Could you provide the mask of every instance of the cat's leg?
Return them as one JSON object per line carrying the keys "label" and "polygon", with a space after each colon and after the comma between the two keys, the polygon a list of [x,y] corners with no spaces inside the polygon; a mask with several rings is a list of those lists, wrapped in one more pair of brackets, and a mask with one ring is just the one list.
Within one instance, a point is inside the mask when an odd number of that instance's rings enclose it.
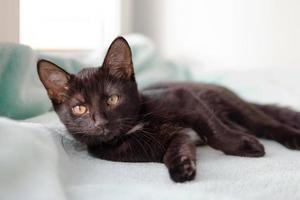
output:
{"label": "cat's leg", "polygon": [[209,145],[214,148],[222,151],[226,154],[231,155],[255,157],[264,155],[264,148],[254,136],[247,134],[243,131],[234,129],[229,127],[221,121],[219,117],[215,113],[215,108],[211,108],[208,104],[209,100],[202,99],[192,91],[185,88],[178,88],[174,89],[167,89],[161,90],[155,96],[151,96],[151,99],[147,101],[150,105],[150,113],[156,116],[153,118],[162,118],[162,121],[172,121],[176,123],[182,123],[182,125],[192,128],[197,132],[199,136],[205,136]]}
{"label": "cat's leg", "polygon": [[215,134],[211,137],[208,138],[208,142],[209,146],[222,151],[226,154],[229,155],[239,156],[246,157],[259,157],[264,156],[265,152],[264,147],[257,139],[257,138],[253,136],[246,133],[230,129],[229,130],[227,129],[226,131],[221,134]]}
{"label": "cat's leg", "polygon": [[223,131],[210,131],[208,126],[206,129],[203,124],[199,126],[199,123],[194,123],[193,127],[196,132],[200,135],[207,135],[207,144],[213,148],[224,152],[225,154],[230,155],[248,157],[260,157],[265,154],[264,147],[257,139],[256,137],[252,135],[246,130],[244,128],[233,122],[229,122],[224,123],[220,120],[218,123],[222,124],[223,128]]}
{"label": "cat's leg", "polygon": [[200,136],[204,134],[207,138],[208,145],[216,149],[223,151],[225,154],[239,156],[256,157],[263,156],[265,153],[263,145],[253,136],[242,130],[235,128],[229,126],[225,124],[217,114],[223,108],[211,107],[208,103],[211,101],[206,101],[198,96],[194,93],[186,90],[181,90],[182,96],[189,97],[189,103],[183,104],[179,110],[182,111],[186,110],[189,112],[181,112],[181,116],[183,121],[190,125]]}
{"label": "cat's leg", "polygon": [[255,107],[255,106],[244,101],[231,92],[227,92],[226,95],[223,95],[224,100],[230,108],[229,119],[250,130],[249,134],[250,133],[256,136],[274,140],[278,142],[291,149],[296,149],[300,150],[300,130],[287,125],[278,121],[273,117],[268,115],[261,110]]}
{"label": "cat's leg", "polygon": [[196,155],[195,146],[190,139],[188,135],[187,135],[183,133],[181,134],[174,134],[163,158],[163,160],[169,171],[170,176],[173,181],[178,182],[183,182],[187,181],[192,180],[195,178],[196,174]]}
{"label": "cat's leg", "polygon": [[[246,127],[239,124],[237,122],[230,119],[229,115],[231,112],[232,108],[224,102],[221,102],[221,100],[216,98],[217,102],[214,102],[214,100],[209,100],[209,105],[214,109],[215,115],[217,115],[219,120],[226,126],[225,130],[228,130],[221,134],[217,133],[213,135],[213,136],[209,138],[209,144],[214,147],[217,148],[224,145],[233,147],[236,149],[229,149],[223,152],[227,153],[225,154],[234,155],[252,157],[256,157],[263,156],[265,152],[264,153],[264,148],[262,144],[258,141],[256,137],[252,136],[255,135],[252,131]],[[221,147],[222,149],[225,147]]]}
{"label": "cat's leg", "polygon": [[288,107],[284,107],[270,104],[257,104],[251,103],[251,105],[258,109],[269,116],[270,116],[278,121],[283,124],[285,124],[285,125],[295,129],[300,130],[300,112],[298,111],[296,111]]}
{"label": "cat's leg", "polygon": [[[262,115],[264,115],[264,113],[253,112],[250,116],[249,114],[244,112],[247,108],[242,111],[238,109],[233,112],[231,119],[235,121],[243,126],[247,127],[252,130],[251,133],[253,133],[255,136],[264,138],[274,140],[291,149],[296,149],[300,150],[300,130],[294,128],[281,123],[274,119],[270,120],[259,120]],[[253,109],[256,109],[254,108],[249,108],[249,111]]]}

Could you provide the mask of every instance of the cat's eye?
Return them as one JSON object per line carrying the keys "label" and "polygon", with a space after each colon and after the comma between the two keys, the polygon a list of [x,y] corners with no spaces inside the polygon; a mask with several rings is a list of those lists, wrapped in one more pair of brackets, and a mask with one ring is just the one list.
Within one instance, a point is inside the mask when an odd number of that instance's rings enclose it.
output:
{"label": "cat's eye", "polygon": [[78,105],[76,106],[75,106],[72,108],[72,112],[76,115],[82,115],[89,112],[88,108],[86,106],[82,105]]}
{"label": "cat's eye", "polygon": [[112,95],[107,99],[107,103],[109,106],[113,106],[117,104],[119,100],[119,96],[117,95]]}

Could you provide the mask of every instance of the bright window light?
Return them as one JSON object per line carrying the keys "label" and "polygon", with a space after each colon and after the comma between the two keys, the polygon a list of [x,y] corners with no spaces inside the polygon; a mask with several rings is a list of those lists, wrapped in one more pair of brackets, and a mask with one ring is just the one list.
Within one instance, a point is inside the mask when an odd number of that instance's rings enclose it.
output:
{"label": "bright window light", "polygon": [[36,49],[45,50],[86,50],[101,47],[105,41],[110,40],[119,34],[120,34],[121,20],[121,0],[20,0],[20,39],[21,43],[26,44]]}

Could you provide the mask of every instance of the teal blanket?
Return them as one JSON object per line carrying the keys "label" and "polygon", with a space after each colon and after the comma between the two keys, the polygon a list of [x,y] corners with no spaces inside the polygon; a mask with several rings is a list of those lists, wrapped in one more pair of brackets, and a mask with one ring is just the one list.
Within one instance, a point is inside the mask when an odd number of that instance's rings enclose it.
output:
{"label": "teal blanket", "polygon": [[[39,58],[49,59],[63,68],[70,72],[76,72],[85,67],[92,66],[90,62],[78,60],[75,58],[66,58],[42,54],[38,54],[28,46],[5,43],[0,43],[0,115],[16,119],[23,119],[39,115],[48,111],[52,107],[43,87],[38,78],[36,67],[36,63]],[[138,83],[140,87],[143,87],[154,82],[165,80],[188,80],[191,76],[189,70],[182,65],[162,59],[157,53],[153,45],[148,39],[138,35],[134,35],[132,36],[128,36],[127,38],[132,48],[134,65]],[[97,60],[101,60],[106,51],[99,53]]]}
{"label": "teal blanket", "polygon": [[[1,199],[22,199],[38,200],[43,199],[56,200],[131,199],[129,200],[149,199],[196,200],[200,199],[215,200],[263,200],[267,199],[278,200],[300,200],[299,184],[300,180],[300,169],[299,151],[292,151],[275,142],[262,140],[266,150],[266,156],[259,158],[244,158],[233,156],[226,156],[221,152],[206,146],[197,149],[197,176],[194,181],[182,184],[178,184],[171,181],[166,168],[162,163],[135,163],[113,162],[90,157],[85,148],[72,139],[54,112],[47,112],[51,107],[46,93],[38,78],[36,70],[36,62],[39,57],[49,59],[71,72],[75,72],[86,66],[95,66],[101,62],[104,52],[94,58],[82,60],[45,55],[39,55],[27,46],[8,44],[0,44],[0,115],[6,116],[0,118],[0,189]],[[254,69],[246,71],[234,70],[216,70],[203,68],[197,64],[173,62],[163,59],[156,53],[156,49],[148,39],[140,36],[131,36],[127,38],[133,50],[133,56],[138,83],[141,88],[156,81],[175,80],[183,80],[202,81],[226,85],[248,100],[266,103],[273,102],[300,108],[299,69],[295,68],[263,69]],[[6,117],[18,119],[30,118],[25,120],[11,120]],[[29,118],[36,115],[40,116]]]}
{"label": "teal blanket", "polygon": [[[300,85],[299,75],[300,71],[298,68],[272,68],[254,69],[245,71],[237,70],[216,70],[204,68],[199,64],[193,64],[190,62],[181,62],[164,59],[157,53],[157,50],[151,41],[144,37],[139,35],[131,35],[126,37],[132,49],[133,55],[133,59],[137,81],[140,89],[152,83],[160,81],[180,81],[184,80],[195,81],[202,81],[224,85],[232,89],[247,100],[255,101],[265,103],[278,103],[295,107],[300,109],[300,90],[295,86]],[[99,66],[107,50],[91,52],[91,55],[98,55],[88,59],[78,60],[78,58],[68,58],[39,54],[31,49],[30,47],[16,44],[0,43],[0,115],[15,119],[25,119],[45,113],[51,109],[51,104],[43,87],[38,78],[36,67],[37,59],[41,58],[48,59],[52,61],[70,72],[76,72],[85,67],[95,66]]]}

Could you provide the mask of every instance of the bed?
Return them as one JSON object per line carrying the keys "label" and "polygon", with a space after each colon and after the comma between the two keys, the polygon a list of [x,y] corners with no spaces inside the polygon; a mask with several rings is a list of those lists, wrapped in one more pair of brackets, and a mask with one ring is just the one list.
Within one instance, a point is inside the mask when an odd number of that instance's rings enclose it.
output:
{"label": "bed", "polygon": [[[195,180],[187,183],[173,183],[169,177],[166,167],[160,163],[128,163],[114,162],[93,158],[87,154],[86,147],[78,143],[70,136],[53,111],[45,92],[37,78],[35,62],[41,57],[50,59],[68,70],[77,71],[84,66],[98,64],[96,59],[90,59],[84,62],[73,59],[68,59],[38,54],[29,47],[11,44],[0,44],[0,115],[0,181],[0,191],[1,199],[38,199],[72,200],[107,199],[207,199],[229,200],[278,199],[295,200],[300,198],[300,152],[289,150],[276,142],[265,140],[260,141],[265,145],[266,155],[260,158],[245,158],[226,155],[207,146],[199,147],[197,151],[197,175]],[[140,88],[161,80],[186,80],[211,82],[226,85],[248,100],[263,103],[276,103],[300,110],[299,69],[291,67],[287,68],[282,67],[245,70],[216,70],[189,63],[169,61],[162,58],[157,54],[154,46],[147,38],[137,35],[127,37],[133,51],[136,74]]]}

